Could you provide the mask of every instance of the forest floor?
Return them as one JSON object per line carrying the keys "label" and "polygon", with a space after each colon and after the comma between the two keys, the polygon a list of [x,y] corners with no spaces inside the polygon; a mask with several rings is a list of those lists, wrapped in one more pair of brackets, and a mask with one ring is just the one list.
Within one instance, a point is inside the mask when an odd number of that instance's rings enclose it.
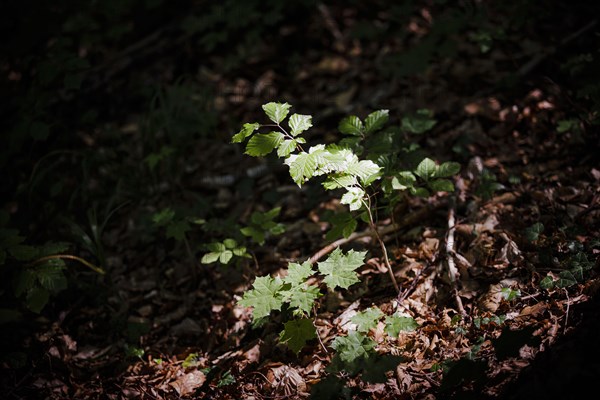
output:
{"label": "forest floor", "polygon": [[[1,377],[4,398],[93,399],[296,399],[300,398],[407,399],[465,398],[484,399],[572,398],[578,390],[591,389],[600,373],[599,317],[600,177],[598,126],[573,116],[596,115],[573,99],[574,88],[551,76],[562,48],[529,54],[519,47],[519,37],[505,39],[483,54],[479,43],[457,34],[457,58],[436,57],[417,75],[396,76],[381,71],[385,58],[403,46],[392,39],[373,42],[350,38],[343,7],[322,8],[306,28],[287,21],[277,31],[282,38],[259,48],[232,72],[221,72],[217,63],[200,63],[183,44],[186,63],[198,66],[192,81],[212,88],[209,105],[215,135],[200,135],[174,164],[182,166],[174,177],[167,168],[152,177],[152,198],[132,200],[112,214],[102,237],[107,274],[90,278],[94,283],[57,299],[31,324],[13,329],[9,343],[25,347],[30,361],[16,369],[5,359]],[[281,323],[277,318],[259,328],[252,326],[251,310],[237,304],[257,276],[284,275],[288,262],[304,261],[329,245],[327,214],[343,208],[335,196],[316,185],[295,186],[281,160],[261,160],[244,155],[242,147],[229,142],[243,122],[264,121],[261,105],[273,100],[293,104],[293,112],[314,115],[310,143],[328,143],[339,139],[337,124],[346,114],[363,117],[380,108],[390,109],[390,125],[400,125],[403,116],[424,108],[432,110],[437,124],[419,139],[420,146],[437,161],[458,161],[463,168],[454,179],[455,193],[438,193],[426,199],[411,197],[388,218],[379,221],[401,292],[396,294],[377,244],[366,234],[341,246],[368,251],[365,264],[358,269],[361,282],[341,292],[324,291],[313,319],[319,335],[296,355],[278,340]],[[402,357],[379,383],[364,382],[359,375],[339,374],[346,389],[327,383],[334,337],[348,335],[352,315],[375,305],[388,315],[398,312],[415,320],[416,328],[400,332],[395,338],[385,334],[382,321],[369,332],[379,354]],[[205,243],[223,239],[256,210],[264,211],[281,206],[279,220],[286,228],[284,234],[268,236],[265,245],[247,246],[253,257],[236,265],[200,264]],[[116,136],[102,137],[105,128],[77,133],[83,147],[99,154],[110,149],[131,172],[144,139],[142,117],[134,114],[109,122]],[[104,71],[122,91],[133,76],[144,82],[157,79],[173,83],[178,61],[169,58],[169,43],[185,43],[162,33],[164,42],[114,73]],[[203,226],[187,218],[183,237],[148,228],[148,216],[176,203],[197,211]],[[414,38],[427,37],[430,15],[424,9],[407,24]],[[105,176],[114,170],[100,166],[87,184],[95,191],[109,190]],[[598,30],[578,31],[587,21],[581,17],[563,30],[574,35],[569,45]],[[527,38],[541,48],[549,48],[546,26]],[[298,43],[298,56],[281,67],[276,63]],[[449,278],[449,262],[458,272],[456,282]],[[79,257],[94,258],[82,250]],[[360,222],[358,232],[369,228]]]}

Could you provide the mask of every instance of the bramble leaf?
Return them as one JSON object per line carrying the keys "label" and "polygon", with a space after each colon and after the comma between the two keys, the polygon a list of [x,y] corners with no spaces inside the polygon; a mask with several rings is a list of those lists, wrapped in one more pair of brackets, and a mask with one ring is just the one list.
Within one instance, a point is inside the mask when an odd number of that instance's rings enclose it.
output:
{"label": "bramble leaf", "polygon": [[238,303],[239,304],[244,307],[253,307],[253,317],[255,320],[269,315],[272,310],[280,310],[282,303],[282,298],[279,292],[283,285],[282,281],[279,277],[273,278],[269,276],[262,277],[257,277],[253,284],[253,289],[246,292]]}
{"label": "bramble leaf", "polygon": [[312,125],[312,116],[308,115],[294,114],[289,118],[289,124],[291,131],[292,136],[296,136],[313,126]]}
{"label": "bramble leaf", "polygon": [[456,162],[444,162],[437,168],[434,174],[434,177],[439,178],[444,178],[451,177],[459,173],[461,168],[460,164]]}
{"label": "bramble leaf", "polygon": [[287,116],[291,107],[287,102],[283,103],[270,102],[262,106],[263,109],[271,121],[275,122],[277,124],[281,123]]}
{"label": "bramble leaf", "polygon": [[271,132],[267,134],[257,134],[251,137],[247,144],[245,154],[256,157],[260,156],[264,156],[270,153],[282,143],[284,136],[281,132]]}
{"label": "bramble leaf", "polygon": [[324,281],[329,288],[334,289],[339,286],[340,287],[346,289],[353,284],[359,281],[355,270],[364,264],[364,258],[367,252],[356,252],[351,249],[345,256],[340,248],[336,248],[325,261],[318,263],[319,272],[325,276]]}
{"label": "bramble leaf", "polygon": [[340,121],[338,128],[340,132],[347,135],[360,136],[364,133],[364,126],[361,120],[356,116],[348,116]]}
{"label": "bramble leaf", "polygon": [[389,119],[389,110],[383,109],[370,113],[365,120],[365,131],[368,135],[368,133],[372,133],[382,128]]}
{"label": "bramble leaf", "polygon": [[242,129],[238,133],[233,136],[231,142],[234,143],[239,143],[243,142],[246,138],[252,135],[260,126],[258,123],[245,123]]}
{"label": "bramble leaf", "polygon": [[305,318],[301,319],[288,321],[284,325],[284,329],[280,334],[279,338],[280,342],[285,343],[294,353],[298,353],[303,348],[307,341],[316,338],[316,330],[311,320]]}
{"label": "bramble leaf", "polygon": [[384,314],[378,307],[371,307],[367,309],[358,313],[351,318],[352,322],[357,325],[357,332],[367,333],[372,329],[376,328],[377,324],[379,320]]}

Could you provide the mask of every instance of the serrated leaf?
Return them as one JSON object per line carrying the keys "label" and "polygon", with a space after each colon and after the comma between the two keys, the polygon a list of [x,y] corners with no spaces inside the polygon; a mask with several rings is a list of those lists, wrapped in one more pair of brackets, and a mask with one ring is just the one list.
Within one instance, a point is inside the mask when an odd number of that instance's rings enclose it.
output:
{"label": "serrated leaf", "polygon": [[432,118],[433,114],[434,113],[427,109],[422,109],[417,111],[416,115],[408,116],[404,117],[401,123],[402,129],[411,133],[421,134],[431,129],[436,123],[435,119]]}
{"label": "serrated leaf", "polygon": [[296,149],[297,145],[298,142],[296,140],[288,139],[282,141],[277,150],[277,155],[280,157],[287,157]]}
{"label": "serrated leaf", "polygon": [[350,175],[354,175],[358,177],[366,186],[365,182],[369,180],[373,176],[377,177],[381,169],[378,165],[373,162],[369,160],[362,160],[356,163],[350,163],[347,167],[345,173]]}
{"label": "serrated leaf", "polygon": [[333,240],[342,236],[348,238],[356,229],[358,224],[355,218],[349,213],[345,212],[338,214],[334,215],[329,221],[332,226],[331,230],[327,233],[326,238],[328,240]]}
{"label": "serrated leaf", "polygon": [[340,203],[349,205],[349,210],[354,211],[360,209],[363,205],[363,198],[365,194],[364,190],[356,187],[348,187],[347,192],[343,194]]}
{"label": "serrated leaf", "polygon": [[305,261],[305,262],[301,264],[295,263],[289,263],[287,276],[283,280],[283,282],[290,284],[294,287],[299,285],[305,282],[308,277],[314,274],[311,263],[309,261]]}
{"label": "serrated leaf", "polygon": [[32,288],[27,294],[25,301],[25,303],[28,309],[35,313],[40,313],[43,308],[45,307],[48,302],[50,295],[47,289],[40,288]]}
{"label": "serrated leaf", "polygon": [[372,329],[376,328],[379,320],[384,314],[378,307],[371,307],[354,315],[351,319],[352,322],[357,325],[357,332],[368,333]]}
{"label": "serrated leaf", "polygon": [[401,331],[413,331],[419,327],[417,323],[412,317],[394,315],[386,317],[385,322],[385,332],[390,336],[396,339]]}
{"label": "serrated leaf", "polygon": [[326,190],[332,190],[357,184],[358,182],[356,177],[351,175],[341,174],[330,174],[322,184]]}
{"label": "serrated leaf", "polygon": [[[48,260],[50,261],[36,267],[35,272],[37,279],[42,287],[52,292],[57,292],[67,288],[67,280],[63,272],[64,268],[65,268],[63,260]],[[59,261],[57,262],[51,262],[53,261]]]}
{"label": "serrated leaf", "polygon": [[173,222],[168,225],[166,231],[166,238],[173,238],[177,241],[181,241],[185,239],[185,235],[191,228],[187,221],[183,220]]}
{"label": "serrated leaf", "polygon": [[247,291],[239,302],[240,305],[244,307],[253,307],[253,318],[257,319],[268,316],[272,310],[280,310],[282,303],[282,298],[279,292],[283,285],[281,278],[273,278],[269,276],[265,276],[256,278],[252,290]]}
{"label": "serrated leaf", "polygon": [[289,118],[289,124],[291,131],[292,136],[296,136],[313,126],[312,125],[312,116],[308,115],[294,114]]}
{"label": "serrated leaf", "polygon": [[270,153],[282,143],[284,136],[281,132],[271,132],[267,134],[257,134],[251,137],[246,146],[245,154],[256,157],[264,156]]}
{"label": "serrated leaf", "polygon": [[361,120],[356,116],[348,116],[341,120],[339,124],[338,128],[340,132],[347,135],[360,136],[364,133],[364,126]]}
{"label": "serrated leaf", "polygon": [[302,314],[306,315],[310,314],[315,302],[321,295],[321,293],[318,287],[304,283],[291,289],[283,295],[289,303],[290,307],[295,308],[294,315]]}
{"label": "serrated leaf", "polygon": [[19,244],[21,245],[17,245],[7,248],[8,252],[18,261],[29,261],[37,257],[39,251],[35,247],[27,245],[23,245]]}
{"label": "serrated leaf", "polygon": [[382,128],[387,122],[389,118],[389,110],[385,109],[382,109],[369,114],[365,120],[365,133],[372,133]]}
{"label": "serrated leaf", "polygon": [[434,174],[434,177],[439,178],[444,178],[451,177],[459,173],[461,168],[460,164],[456,162],[445,162],[439,165]]}
{"label": "serrated leaf", "polygon": [[325,276],[324,281],[328,287],[334,290],[337,286],[346,289],[353,284],[359,281],[355,270],[364,264],[364,258],[367,252],[356,252],[351,249],[345,256],[340,248],[336,248],[325,261],[318,263],[319,272]]}
{"label": "serrated leaf", "polygon": [[231,142],[234,143],[239,143],[243,142],[246,138],[252,135],[255,131],[259,129],[260,125],[261,124],[255,123],[245,123],[242,129],[238,133],[233,136]]}
{"label": "serrated leaf", "polygon": [[314,175],[318,167],[317,158],[316,153],[309,153],[303,152],[296,155],[292,155],[285,160],[285,162],[289,167],[289,171],[292,178],[297,185],[300,186],[308,179]]}
{"label": "serrated leaf", "polygon": [[415,171],[415,174],[427,181],[429,178],[433,177],[437,167],[434,161],[428,158],[425,158],[420,162]]}
{"label": "serrated leaf", "polygon": [[355,331],[350,331],[348,335],[345,337],[340,336],[336,337],[332,343],[332,347],[336,350],[338,355],[343,362],[351,363],[360,358],[367,358],[372,352],[377,343],[369,338]]}
{"label": "serrated leaf", "polygon": [[262,106],[262,107],[269,119],[277,124],[281,123],[287,116],[291,107],[287,102],[283,103],[270,102]]}
{"label": "serrated leaf", "polygon": [[305,345],[307,341],[316,338],[316,330],[311,320],[304,318],[303,319],[291,320],[284,324],[284,329],[280,334],[279,338],[280,342],[285,343],[294,353],[298,353]]}
{"label": "serrated leaf", "polygon": [[453,183],[449,180],[445,179],[434,179],[436,180],[429,181],[428,184],[432,191],[437,192],[452,192],[454,191],[454,187]]}

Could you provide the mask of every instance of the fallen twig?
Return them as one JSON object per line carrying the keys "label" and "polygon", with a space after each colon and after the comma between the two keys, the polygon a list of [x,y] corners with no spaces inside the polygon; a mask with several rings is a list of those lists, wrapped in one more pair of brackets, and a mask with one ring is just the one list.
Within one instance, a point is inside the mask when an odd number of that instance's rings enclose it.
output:
{"label": "fallen twig", "polygon": [[457,279],[459,273],[454,260],[454,244],[455,242],[454,235],[456,227],[455,220],[455,202],[453,198],[450,202],[448,214],[448,229],[445,248],[446,256],[446,261],[448,268],[448,274],[450,281],[453,286],[453,291],[457,307],[462,316],[467,316],[467,314],[462,303],[462,301],[459,295]]}

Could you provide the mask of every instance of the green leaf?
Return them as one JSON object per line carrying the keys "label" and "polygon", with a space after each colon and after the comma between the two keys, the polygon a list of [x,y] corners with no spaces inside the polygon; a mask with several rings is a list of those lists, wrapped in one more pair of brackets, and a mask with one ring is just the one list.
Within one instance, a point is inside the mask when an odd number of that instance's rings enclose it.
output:
{"label": "green leaf", "polygon": [[317,337],[315,327],[310,319],[302,318],[304,319],[290,320],[284,324],[284,329],[280,334],[280,342],[284,343],[295,353],[297,353],[305,346],[306,342]]}
{"label": "green leaf", "polygon": [[340,132],[347,135],[360,136],[364,133],[364,127],[362,121],[356,116],[348,116],[340,121],[338,128]]}
{"label": "green leaf", "polygon": [[372,307],[358,313],[351,318],[351,322],[357,325],[357,332],[368,333],[372,329],[376,329],[379,319],[385,314],[377,307]]}
{"label": "green leaf", "polygon": [[325,276],[324,281],[329,288],[334,289],[338,287],[346,289],[353,284],[359,281],[355,270],[364,264],[364,259],[367,252],[357,252],[350,250],[345,256],[340,248],[336,248],[325,261],[318,263],[319,272]]}
{"label": "green leaf", "polygon": [[360,209],[363,205],[363,199],[366,193],[362,189],[355,187],[348,187],[347,192],[343,194],[340,203],[349,205],[350,210],[353,211]]}
{"label": "green leaf", "polygon": [[179,220],[181,221],[172,222],[167,226],[166,233],[166,238],[173,238],[177,241],[181,241],[185,239],[185,235],[191,228],[187,221],[183,220]]}
{"label": "green leaf", "polygon": [[48,242],[38,249],[38,257],[42,257],[59,254],[64,252],[68,250],[71,244],[64,242]]}
{"label": "green leaf", "polygon": [[13,287],[13,291],[16,297],[20,297],[20,296],[28,291],[33,288],[36,278],[34,270],[28,268],[26,269],[21,269],[17,274],[14,279]]}
{"label": "green leaf", "polygon": [[401,331],[413,331],[418,328],[417,322],[411,317],[394,315],[386,317],[385,322],[386,326],[385,331],[388,335],[396,339]]}
{"label": "green leaf", "polygon": [[28,309],[35,313],[39,314],[44,307],[45,307],[49,300],[50,294],[47,289],[39,288],[32,288],[28,293],[25,300],[25,303]]}
{"label": "green leaf", "polygon": [[436,122],[432,117],[433,116],[433,112],[427,109],[422,109],[417,111],[416,115],[408,116],[404,117],[401,123],[402,129],[411,133],[421,134],[429,130],[435,126]]}
{"label": "green leaf", "polygon": [[163,209],[159,212],[155,213],[152,215],[152,219],[153,223],[157,226],[164,226],[171,222],[173,219],[175,215],[175,211],[169,208],[164,208],[166,209]]}
{"label": "green leaf", "polygon": [[291,131],[292,136],[296,136],[313,126],[312,125],[312,116],[308,115],[294,114],[289,118],[289,124]]}
{"label": "green leaf", "polygon": [[283,280],[284,283],[292,284],[292,287],[297,286],[305,282],[308,277],[314,274],[311,263],[309,261],[305,261],[305,262],[301,264],[295,263],[288,263],[288,274]]}
{"label": "green leaf", "polygon": [[437,167],[434,161],[428,158],[425,158],[420,162],[415,171],[416,175],[417,175],[426,181],[430,178],[433,177]]}
{"label": "green leaf", "polygon": [[444,162],[437,168],[434,174],[434,177],[439,178],[444,178],[451,177],[459,173],[461,168],[460,164],[456,162]]}
{"label": "green leaf", "polygon": [[261,245],[263,245],[265,241],[265,235],[263,231],[256,228],[252,226],[247,226],[249,227],[244,227],[240,229],[240,232],[245,236],[251,237],[255,242]]}
{"label": "green leaf", "polygon": [[544,226],[543,224],[538,222],[529,227],[525,229],[525,239],[530,242],[533,242],[538,240],[539,239],[539,235],[544,231]]}
{"label": "green leaf", "polygon": [[67,288],[67,280],[63,272],[65,266],[63,260],[51,260],[41,265],[37,266],[35,272],[40,285],[52,292],[57,292]]}
{"label": "green leaf", "polygon": [[298,309],[294,311],[294,315],[302,314],[309,315],[314,305],[315,300],[321,296],[318,286],[309,285],[305,283],[295,287],[290,290],[282,293],[284,297],[289,303],[290,307]]}
{"label": "green leaf", "polygon": [[378,177],[378,175],[381,169],[378,165],[373,162],[369,160],[362,160],[357,163],[352,163],[348,165],[345,172],[350,175],[356,176],[364,183],[374,176]]}
{"label": "green leaf", "polygon": [[233,256],[233,252],[230,250],[225,250],[224,252],[220,253],[219,258],[219,262],[222,264],[228,264],[232,258]]}
{"label": "green leaf", "polygon": [[259,129],[260,125],[261,124],[255,123],[245,123],[242,129],[238,133],[233,136],[231,142],[234,143],[239,143],[243,142],[246,138],[252,135],[255,131]]}
{"label": "green leaf", "polygon": [[347,363],[351,363],[358,359],[369,357],[376,345],[375,341],[355,331],[351,331],[346,337],[339,336],[334,339],[332,346],[336,351],[342,361]]}
{"label": "green leaf", "polygon": [[547,275],[547,276],[543,278],[540,282],[540,284],[541,288],[547,290],[553,288],[555,285],[554,281],[551,276]]}
{"label": "green leaf", "polygon": [[261,106],[270,120],[277,124],[281,123],[287,116],[291,107],[287,102],[282,104],[282,103],[271,102]]}
{"label": "green leaf", "polygon": [[205,254],[201,259],[201,263],[204,264],[210,264],[216,262],[219,258],[221,254],[221,252],[212,252]]}
{"label": "green leaf", "polygon": [[323,187],[327,190],[332,190],[357,184],[358,182],[356,177],[351,175],[341,174],[330,174],[327,178],[323,183]]}
{"label": "green leaf", "polygon": [[253,285],[253,289],[245,293],[239,303],[242,307],[253,307],[253,318],[257,319],[268,316],[272,310],[280,310],[282,303],[282,298],[279,292],[283,285],[281,278],[273,278],[269,276],[257,277]]}
{"label": "green leaf", "polygon": [[385,125],[389,118],[389,110],[385,109],[382,109],[369,114],[365,120],[365,127],[366,127],[365,131],[368,135],[368,133],[372,133],[380,129]]}
{"label": "green leaf", "polygon": [[35,247],[27,245],[17,245],[8,248],[8,252],[18,261],[29,261],[37,257],[39,251]]}
{"label": "green leaf", "polygon": [[404,190],[408,188],[412,188],[416,182],[416,178],[412,172],[408,171],[402,171],[392,178],[392,188],[395,190]]}
{"label": "green leaf", "polygon": [[454,191],[454,187],[453,183],[449,180],[445,179],[434,179],[436,180],[429,181],[428,184],[432,191],[437,192],[452,192]]}
{"label": "green leaf", "polygon": [[257,134],[251,137],[247,144],[245,154],[256,157],[264,156],[270,153],[282,143],[284,136],[281,132],[271,132],[267,134]]}
{"label": "green leaf", "polygon": [[332,227],[326,236],[326,240],[333,240],[342,236],[348,238],[356,229],[358,224],[356,220],[351,213],[344,212],[335,215],[328,220],[332,226]]}
{"label": "green leaf", "polygon": [[300,186],[308,179],[314,175],[318,167],[317,158],[317,153],[309,153],[303,152],[296,155],[290,155],[284,162],[290,167],[290,174],[292,178],[297,185]]}
{"label": "green leaf", "polygon": [[559,279],[555,282],[555,286],[562,288],[564,288],[572,286],[576,284],[577,283],[577,279],[573,274],[572,272],[567,270],[568,271],[561,271],[559,274]]}
{"label": "green leaf", "polygon": [[223,240],[223,244],[227,250],[228,249],[232,250],[235,249],[237,247],[237,243],[234,239],[228,238]]}
{"label": "green leaf", "polygon": [[277,155],[280,157],[288,157],[296,148],[298,144],[297,140],[287,139],[282,142],[279,146],[277,150]]}
{"label": "green leaf", "polygon": [[430,196],[430,192],[425,188],[421,187],[412,187],[410,188],[409,189],[410,193],[416,196],[425,198]]}

